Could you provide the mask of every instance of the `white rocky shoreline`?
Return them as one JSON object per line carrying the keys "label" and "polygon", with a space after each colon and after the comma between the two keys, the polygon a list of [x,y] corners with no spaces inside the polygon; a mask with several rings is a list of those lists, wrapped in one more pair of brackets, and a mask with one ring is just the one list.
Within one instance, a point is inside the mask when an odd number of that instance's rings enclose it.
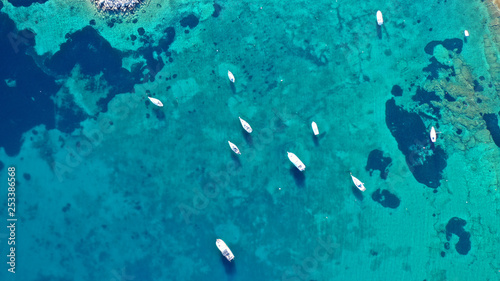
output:
{"label": "white rocky shoreline", "polygon": [[133,10],[141,4],[145,2],[144,0],[93,0],[93,1],[97,7],[98,8],[104,11],[125,12],[131,11]]}

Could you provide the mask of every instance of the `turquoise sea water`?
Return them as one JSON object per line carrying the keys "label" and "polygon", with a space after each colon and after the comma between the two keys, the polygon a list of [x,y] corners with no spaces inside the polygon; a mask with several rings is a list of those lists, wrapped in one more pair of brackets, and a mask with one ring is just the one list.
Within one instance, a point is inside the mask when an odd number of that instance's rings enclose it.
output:
{"label": "turquoise sea water", "polygon": [[[489,1],[349,1],[148,1],[132,15],[110,15],[96,10],[91,1],[48,0],[18,7],[5,0],[0,11],[1,50],[0,93],[0,158],[2,219],[7,226],[8,167],[16,168],[15,274],[9,272],[10,229],[0,227],[0,280],[100,280],[104,281],[155,280],[500,280],[500,203],[500,128],[498,9]],[[229,264],[214,245],[217,238],[223,239],[236,257]],[[287,150],[296,154],[307,167],[300,173],[287,158]],[[365,183],[366,191],[361,193],[352,182],[350,173]],[[249,135],[242,129],[238,116],[249,122],[254,131]],[[436,144],[428,138],[432,126],[438,131]],[[310,122],[316,121],[321,135],[314,137]],[[233,154],[227,142],[237,144],[242,155]],[[164,107],[153,106],[147,96],[162,100]],[[378,27],[375,15],[380,9],[385,23]],[[235,84],[228,81],[228,69],[235,75]]]}

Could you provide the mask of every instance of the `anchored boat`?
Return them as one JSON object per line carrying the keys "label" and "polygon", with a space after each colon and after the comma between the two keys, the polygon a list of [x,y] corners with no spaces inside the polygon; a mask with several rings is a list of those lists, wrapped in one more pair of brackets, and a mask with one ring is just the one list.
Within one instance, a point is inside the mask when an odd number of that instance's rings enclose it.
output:
{"label": "anchored boat", "polygon": [[367,189],[364,187],[364,183],[363,183],[358,179],[356,177],[352,176],[352,172],[351,175],[353,181],[356,186],[360,191],[364,192]]}
{"label": "anchored boat", "polygon": [[150,101],[154,104],[159,107],[163,107],[163,103],[159,100],[155,98],[149,97],[148,97]]}
{"label": "anchored boat", "polygon": [[231,71],[228,70],[228,77],[231,82],[235,83],[235,78]]}
{"label": "anchored boat", "polygon": [[223,256],[227,258],[228,261],[232,261],[234,259],[234,255],[226,244],[222,239],[217,239],[216,241],[216,245],[217,247],[221,252]]}
{"label": "anchored boat", "polygon": [[241,155],[241,154],[237,146],[231,142],[229,140],[228,142],[230,147],[233,151],[235,153]]}
{"label": "anchored boat", "polygon": [[301,171],[304,171],[306,167],[303,163],[294,153],[288,152],[288,157],[291,162]]}
{"label": "anchored boat", "polygon": [[435,143],[437,138],[435,129],[436,128],[432,127],[431,128],[430,134],[431,142]]}
{"label": "anchored boat", "polygon": [[376,14],[377,22],[380,27],[383,23],[383,18],[382,13],[379,9]]}
{"label": "anchored boat", "polygon": [[313,121],[311,125],[314,133],[314,135],[318,135],[319,133],[318,127],[316,123]]}
{"label": "anchored boat", "polygon": [[242,126],[248,133],[252,133],[253,130],[252,129],[250,125],[244,120],[240,117],[239,118]]}

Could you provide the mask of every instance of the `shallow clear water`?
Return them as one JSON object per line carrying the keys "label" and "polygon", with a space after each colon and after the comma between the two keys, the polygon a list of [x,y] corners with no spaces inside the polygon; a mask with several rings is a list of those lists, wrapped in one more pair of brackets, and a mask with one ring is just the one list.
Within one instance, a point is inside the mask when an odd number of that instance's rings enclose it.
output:
{"label": "shallow clear water", "polygon": [[[263,1],[149,1],[131,15],[112,15],[96,11],[92,3],[51,0],[21,8],[4,1],[0,16],[1,36],[0,129],[2,188],[8,189],[8,167],[16,168],[16,230],[0,229],[0,245],[4,261],[0,271],[1,280],[435,280],[498,280],[500,272],[498,235],[500,150],[498,77],[497,8],[488,1]],[[235,261],[228,263],[214,244],[217,238],[223,239],[235,255]],[[8,271],[9,238],[15,232],[15,274]],[[307,167],[302,173],[287,159],[287,151],[295,153]],[[6,191],[0,200],[6,225],[8,196]],[[349,173],[363,181],[367,191],[358,191]],[[243,130],[239,116],[253,127],[251,135]],[[376,10],[383,12],[384,25],[377,25]],[[321,133],[315,137],[310,124],[315,120]],[[237,145],[242,155],[232,153],[228,140]],[[437,130],[437,142],[430,141],[431,126]],[[156,107],[147,96],[161,100],[163,107]],[[229,81],[228,70],[234,74],[235,82]]]}

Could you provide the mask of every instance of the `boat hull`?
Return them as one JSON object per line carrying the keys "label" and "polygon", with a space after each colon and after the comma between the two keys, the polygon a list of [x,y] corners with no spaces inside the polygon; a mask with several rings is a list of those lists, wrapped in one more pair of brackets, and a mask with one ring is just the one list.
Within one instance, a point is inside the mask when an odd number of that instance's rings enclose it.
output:
{"label": "boat hull", "polygon": [[229,80],[233,83],[235,83],[235,78],[233,74],[228,69],[228,76]]}
{"label": "boat hull", "polygon": [[319,135],[319,132],[317,124],[313,121],[311,125],[313,130],[314,135]]}
{"label": "boat hull", "polygon": [[383,25],[383,17],[381,12],[379,9],[376,14],[377,22],[379,26]]}
{"label": "boat hull", "polygon": [[289,160],[297,167],[295,168],[299,169],[300,171],[304,171],[306,167],[303,163],[294,153],[288,152],[287,151]]}
{"label": "boat hull", "polygon": [[364,185],[360,180],[355,177],[351,175],[353,181],[356,187],[362,192],[363,192],[367,189],[364,186]]}
{"label": "boat hull", "polygon": [[226,244],[222,239],[217,239],[216,241],[216,245],[217,247],[221,252],[224,257],[226,257],[227,260],[231,262],[234,259],[234,255]]}
{"label": "boat hull", "polygon": [[432,143],[436,142],[437,138],[436,132],[434,127],[431,128],[430,136],[431,142],[434,142]]}
{"label": "boat hull", "polygon": [[239,155],[241,154],[241,153],[236,145],[232,143],[229,140],[228,143],[233,152]]}
{"label": "boat hull", "polygon": [[249,132],[247,133],[252,133],[253,129],[251,127],[248,123],[249,122],[247,122],[240,117],[239,116],[240,122],[245,131]]}
{"label": "boat hull", "polygon": [[159,100],[155,98],[149,97],[147,98],[154,104],[159,107],[163,107],[163,103]]}

